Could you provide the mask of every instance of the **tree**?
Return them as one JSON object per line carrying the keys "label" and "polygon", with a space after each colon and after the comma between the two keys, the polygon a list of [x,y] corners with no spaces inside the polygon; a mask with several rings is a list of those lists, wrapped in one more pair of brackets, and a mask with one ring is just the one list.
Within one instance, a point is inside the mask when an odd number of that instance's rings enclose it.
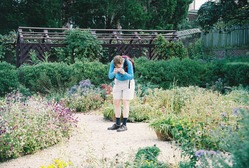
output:
{"label": "tree", "polygon": [[203,4],[199,10],[198,13],[198,21],[203,30],[207,32],[213,28],[221,29],[228,28],[234,25],[241,25],[249,23],[249,2],[246,0],[222,0],[218,3],[209,1]]}
{"label": "tree", "polygon": [[72,18],[79,27],[102,28],[117,28],[120,26],[127,29],[135,29],[133,28],[142,29],[170,29],[177,28],[177,25],[182,22],[182,20],[186,18],[189,4],[194,0],[174,0],[176,1],[168,0],[127,0],[123,1],[113,0],[95,0],[91,1],[85,0],[77,0],[73,5],[71,13]]}
{"label": "tree", "polygon": [[21,12],[19,7],[20,3],[18,1],[14,0],[1,0],[0,3],[0,32],[1,34],[5,34],[12,30],[16,30],[18,27],[18,26],[22,24],[23,22],[24,21],[22,12]]}
{"label": "tree", "polygon": [[20,4],[20,6],[21,10],[24,15],[24,26],[28,26],[47,27],[61,27],[63,23],[62,22],[62,4],[63,4],[62,0],[52,0],[54,1],[48,0],[22,0]]}
{"label": "tree", "polygon": [[129,27],[133,28],[141,26],[143,29],[143,22],[145,22],[145,15],[143,4],[138,0],[127,0],[123,1],[113,0],[95,0],[91,1],[85,0],[77,0],[73,5],[71,13],[72,18],[76,25],[84,28],[88,27],[93,28],[108,28],[106,29],[114,28],[118,28],[120,25],[123,28],[129,28]]}
{"label": "tree", "polygon": [[134,29],[177,29],[178,25],[186,18],[189,4],[194,0],[122,0],[124,1],[116,0],[52,0],[0,0],[0,33],[6,33],[21,26],[52,27],[61,27],[67,23],[73,24],[74,26],[82,28],[96,28],[109,29],[113,28]]}
{"label": "tree", "polygon": [[0,33],[3,34],[7,33],[12,30],[17,30],[18,26],[36,26],[43,27],[41,26],[52,27],[60,27],[64,24],[65,20],[64,22],[62,18],[62,13],[64,12],[62,7],[63,5],[63,1],[61,0],[38,0],[1,0],[0,3]]}

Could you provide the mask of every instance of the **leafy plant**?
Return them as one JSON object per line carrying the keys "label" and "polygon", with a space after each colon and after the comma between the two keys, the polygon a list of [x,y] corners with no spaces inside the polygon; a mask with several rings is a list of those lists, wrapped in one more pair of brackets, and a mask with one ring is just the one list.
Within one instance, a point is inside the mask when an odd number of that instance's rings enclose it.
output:
{"label": "leafy plant", "polygon": [[47,63],[43,62],[45,63],[38,63],[40,64],[30,66],[30,65],[21,66],[18,70],[20,83],[31,91],[36,93],[37,92],[44,94],[46,94],[54,92],[64,92],[67,88],[72,86],[73,80],[73,73],[74,75],[73,67],[66,65],[68,64],[62,63]]}
{"label": "leafy plant", "polygon": [[181,41],[173,42],[171,42],[167,41],[167,39],[161,35],[158,35],[155,40],[155,48],[154,50],[156,54],[156,58],[159,59],[168,60],[166,59],[175,58],[173,57],[177,58],[182,59],[188,56],[187,49],[186,49]]}
{"label": "leafy plant", "polygon": [[5,61],[11,64],[15,65],[16,61],[16,52],[15,45],[13,45],[16,41],[17,37],[17,33],[15,31],[11,31],[7,34],[5,35],[1,35],[0,33],[0,61]]}
{"label": "leafy plant", "polygon": [[150,122],[149,126],[154,129],[157,135],[158,139],[165,141],[173,140],[173,136],[171,132],[172,127],[173,123],[173,120],[170,116],[169,118],[165,118],[157,119],[154,121]]}
{"label": "leafy plant", "polygon": [[71,59],[70,62],[73,63],[75,62],[75,58],[77,58],[80,60],[82,60],[82,58],[87,58],[91,60],[91,61],[96,60],[100,60],[102,57],[102,46],[101,46],[99,41],[92,35],[90,31],[82,31],[79,29],[75,29],[73,30],[69,30],[67,33],[66,39],[65,41],[66,45],[67,43],[66,50],[69,55]]}
{"label": "leafy plant", "polygon": [[159,162],[157,158],[160,152],[160,149],[154,145],[155,146],[150,147],[140,148],[136,154],[135,159],[135,167],[148,168],[155,168],[153,167],[161,168],[165,168],[168,166],[163,163]]}
{"label": "leafy plant", "polygon": [[30,154],[36,152],[37,150],[45,148],[55,144],[65,138],[69,138],[73,129],[73,127],[77,125],[77,120],[69,109],[65,108],[62,104],[55,103],[51,101],[45,101],[41,96],[24,97],[18,93],[14,94],[11,94],[7,96],[0,108],[0,128],[1,132],[0,137],[1,141],[0,152],[0,162],[4,161],[8,159],[19,157],[23,155]]}
{"label": "leafy plant", "polygon": [[192,43],[189,44],[188,49],[189,57],[192,59],[201,59],[205,58],[204,51],[204,49],[202,45],[201,39],[197,40],[196,42]]}
{"label": "leafy plant", "polygon": [[8,93],[18,88],[19,84],[18,79],[18,75],[17,71],[14,66],[6,62],[0,62],[0,77],[1,75],[0,82],[0,96],[3,96]]}
{"label": "leafy plant", "polygon": [[[238,90],[230,92],[231,94],[222,95],[217,92],[215,92],[201,88],[195,87],[182,87],[180,88],[176,87],[170,90],[154,90],[153,95],[156,101],[152,102],[153,98],[149,96],[148,102],[161,108],[162,113],[166,114],[150,122],[150,126],[158,133],[162,133],[162,140],[172,140],[176,141],[183,151],[183,155],[187,155],[190,160],[189,162],[182,162],[180,166],[187,167],[192,167],[196,165],[197,159],[195,155],[195,150],[211,150],[216,151],[218,150],[223,151],[227,151],[227,141],[223,138],[228,136],[232,132],[236,132],[240,118],[236,113],[247,106],[249,98],[247,91],[240,91]],[[177,99],[173,99],[166,98],[172,95],[177,96]],[[241,108],[234,108],[239,107]]]}
{"label": "leafy plant", "polygon": [[249,144],[247,140],[249,135],[249,131],[248,127],[249,119],[248,107],[237,112],[236,110],[236,115],[240,115],[241,120],[239,121],[237,130],[232,132],[230,130],[226,137],[227,153],[225,153],[218,151],[208,151],[204,150],[196,151],[195,154],[197,157],[199,161],[198,168],[207,167],[221,168],[225,167],[229,168],[233,167],[234,168],[244,168],[248,167],[249,156],[248,154],[249,148]]}
{"label": "leafy plant", "polygon": [[99,88],[95,88],[94,85],[92,85],[90,80],[88,79],[79,82],[79,85],[76,85],[69,89],[68,94],[69,96],[61,100],[67,107],[78,112],[86,112],[88,111],[97,109],[101,107],[104,101],[104,98],[100,96],[102,96],[101,91]]}

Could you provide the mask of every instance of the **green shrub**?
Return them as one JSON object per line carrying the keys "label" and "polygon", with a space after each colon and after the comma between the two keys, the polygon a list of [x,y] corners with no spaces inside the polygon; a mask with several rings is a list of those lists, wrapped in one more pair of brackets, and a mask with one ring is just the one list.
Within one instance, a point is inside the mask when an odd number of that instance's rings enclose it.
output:
{"label": "green shrub", "polygon": [[152,128],[153,128],[157,135],[158,139],[165,141],[173,140],[173,136],[171,132],[172,127],[173,123],[173,120],[171,116],[167,117],[169,118],[163,118],[157,119],[151,122],[150,122],[149,126]]}
{"label": "green shrub", "polygon": [[11,31],[7,34],[5,35],[1,35],[0,33],[0,61],[5,61],[13,65],[17,64],[16,63],[16,49],[14,43],[16,41],[17,37],[17,32],[13,31]]}
{"label": "green shrub", "polygon": [[158,35],[155,40],[154,42],[155,46],[154,50],[156,59],[162,60],[160,59],[166,60],[172,58],[177,58],[182,59],[188,57],[188,53],[186,48],[184,46],[182,42],[180,41],[169,42],[166,38],[161,35]]}
{"label": "green shrub", "polygon": [[97,60],[101,60],[103,56],[102,53],[102,46],[101,46],[99,41],[92,35],[90,31],[82,31],[78,29],[73,29],[75,30],[68,30],[66,38],[65,43],[69,45],[66,46],[66,52],[70,58],[70,62],[73,63],[74,63],[76,58],[78,58],[80,60],[85,60],[82,58],[86,58],[92,60],[90,61]]}
{"label": "green shrub", "polygon": [[201,38],[200,40],[199,38],[196,42],[192,43],[189,44],[188,49],[188,53],[190,58],[193,59],[201,59],[205,58],[204,51],[202,44]]}
{"label": "green shrub", "polygon": [[205,67],[205,72],[203,75],[203,81],[211,86],[215,85],[216,81],[220,80],[222,81],[224,86],[240,86],[238,85],[248,86],[249,80],[249,59],[247,58],[242,58],[244,59],[238,58],[232,58],[234,59],[215,60],[208,62],[202,65]]}
{"label": "green shrub", "polygon": [[5,94],[10,92],[18,88],[19,84],[18,80],[18,76],[16,68],[8,63],[4,62],[0,62],[0,92],[0,96],[4,96]]}
{"label": "green shrub", "polygon": [[134,167],[149,168],[164,168],[169,167],[166,164],[159,162],[157,158],[160,152],[160,149],[158,147],[154,146],[151,147],[139,148],[138,152],[136,154],[135,158]]}
{"label": "green shrub", "polygon": [[84,61],[86,62],[77,62],[74,64],[70,66],[72,66],[74,70],[74,74],[80,77],[76,79],[78,80],[77,82],[81,81],[83,79],[90,79],[92,83],[93,84],[97,86],[104,83],[110,83],[110,81],[108,78],[108,74],[109,66],[108,66],[96,61],[92,62]]}
{"label": "green shrub", "polygon": [[[177,58],[173,58],[168,60],[159,60],[157,61],[153,60],[149,60],[143,57],[135,60],[136,66],[136,71],[135,78],[137,83],[145,85],[149,83],[152,86],[157,86],[166,89],[170,88],[172,85],[183,86],[190,86],[192,85],[202,87],[213,88],[224,93],[226,88],[230,86],[240,86],[238,85],[248,86],[249,81],[248,72],[248,64],[249,60],[248,58],[244,58],[217,60],[213,60],[209,62],[205,61],[198,60],[194,60],[186,58],[181,60]],[[222,88],[217,88],[217,82]]]}
{"label": "green shrub", "polygon": [[175,83],[179,86],[200,85],[202,82],[203,72],[204,70],[202,66],[196,61],[191,60],[187,58],[182,60],[181,60],[177,58],[173,58],[167,61],[163,60],[159,61],[146,61],[141,65],[143,66],[135,66],[137,67],[137,71],[140,75],[139,76],[139,82],[148,83],[150,83],[166,89],[173,85]]}
{"label": "green shrub", "polygon": [[107,103],[109,104],[105,103],[102,108],[101,110],[103,114],[104,118],[104,119],[112,121],[115,121],[115,117],[114,108],[113,104],[109,103]]}
{"label": "green shrub", "polygon": [[27,88],[32,92],[36,93],[37,92],[42,93],[65,92],[69,88],[73,86],[74,84],[79,82],[83,79],[90,79],[94,85],[98,86],[103,83],[109,83],[107,66],[98,62],[87,62],[83,63],[83,62],[78,61],[74,64],[68,65],[64,63],[41,63],[32,66],[28,65],[23,65],[18,69],[19,73],[19,80],[22,85]]}
{"label": "green shrub", "polygon": [[130,106],[129,120],[132,122],[147,122],[154,117],[159,116],[161,113],[161,111],[148,104],[135,104],[135,103]]}
{"label": "green shrub", "polygon": [[19,71],[19,79],[20,83],[24,85],[25,87],[30,89],[33,92],[46,93],[50,93],[56,91],[65,91],[68,87],[72,86],[72,80],[74,72],[73,73],[73,68],[63,63],[38,63],[40,64],[29,66],[31,65],[26,65],[22,66],[18,69]]}
{"label": "green shrub", "polygon": [[240,84],[244,86],[248,86],[249,84],[249,61],[247,62],[230,62],[225,64],[224,67],[224,79],[228,86],[239,86]]}
{"label": "green shrub", "polygon": [[77,122],[72,113],[69,109],[65,108],[62,104],[58,104],[53,102],[49,102],[45,100],[39,96],[26,98],[17,93],[8,95],[1,106],[0,115],[1,116],[0,121],[0,137],[1,141],[0,152],[0,160],[1,162],[11,158],[15,158],[24,155],[33,153],[40,149],[46,148],[59,142],[64,138],[69,138],[72,130],[76,123]]}

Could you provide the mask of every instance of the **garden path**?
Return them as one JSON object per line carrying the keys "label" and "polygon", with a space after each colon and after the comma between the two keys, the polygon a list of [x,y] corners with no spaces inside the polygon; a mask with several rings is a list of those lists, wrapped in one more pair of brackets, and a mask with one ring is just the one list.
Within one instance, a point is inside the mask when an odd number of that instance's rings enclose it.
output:
{"label": "garden path", "polygon": [[25,156],[2,163],[0,163],[0,168],[40,168],[42,165],[47,166],[52,163],[54,159],[59,159],[65,161],[71,161],[75,167],[85,168],[86,167],[113,167],[117,161],[120,164],[125,161],[132,161],[138,149],[144,147],[156,145],[161,151],[158,159],[164,162],[171,163],[175,166],[180,159],[180,151],[168,142],[158,140],[155,133],[148,125],[148,123],[127,123],[128,131],[122,132],[107,130],[107,127],[111,126],[113,123],[104,119],[103,115],[95,114],[80,114],[76,114],[79,120],[78,126],[70,139],[48,148],[37,152],[34,154]]}

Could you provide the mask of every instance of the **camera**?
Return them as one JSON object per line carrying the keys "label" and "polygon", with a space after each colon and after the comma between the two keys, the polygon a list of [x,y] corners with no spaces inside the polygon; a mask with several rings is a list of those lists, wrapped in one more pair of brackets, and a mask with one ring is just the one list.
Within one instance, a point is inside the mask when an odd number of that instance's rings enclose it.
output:
{"label": "camera", "polygon": [[119,73],[122,69],[123,68],[117,68],[117,70]]}

